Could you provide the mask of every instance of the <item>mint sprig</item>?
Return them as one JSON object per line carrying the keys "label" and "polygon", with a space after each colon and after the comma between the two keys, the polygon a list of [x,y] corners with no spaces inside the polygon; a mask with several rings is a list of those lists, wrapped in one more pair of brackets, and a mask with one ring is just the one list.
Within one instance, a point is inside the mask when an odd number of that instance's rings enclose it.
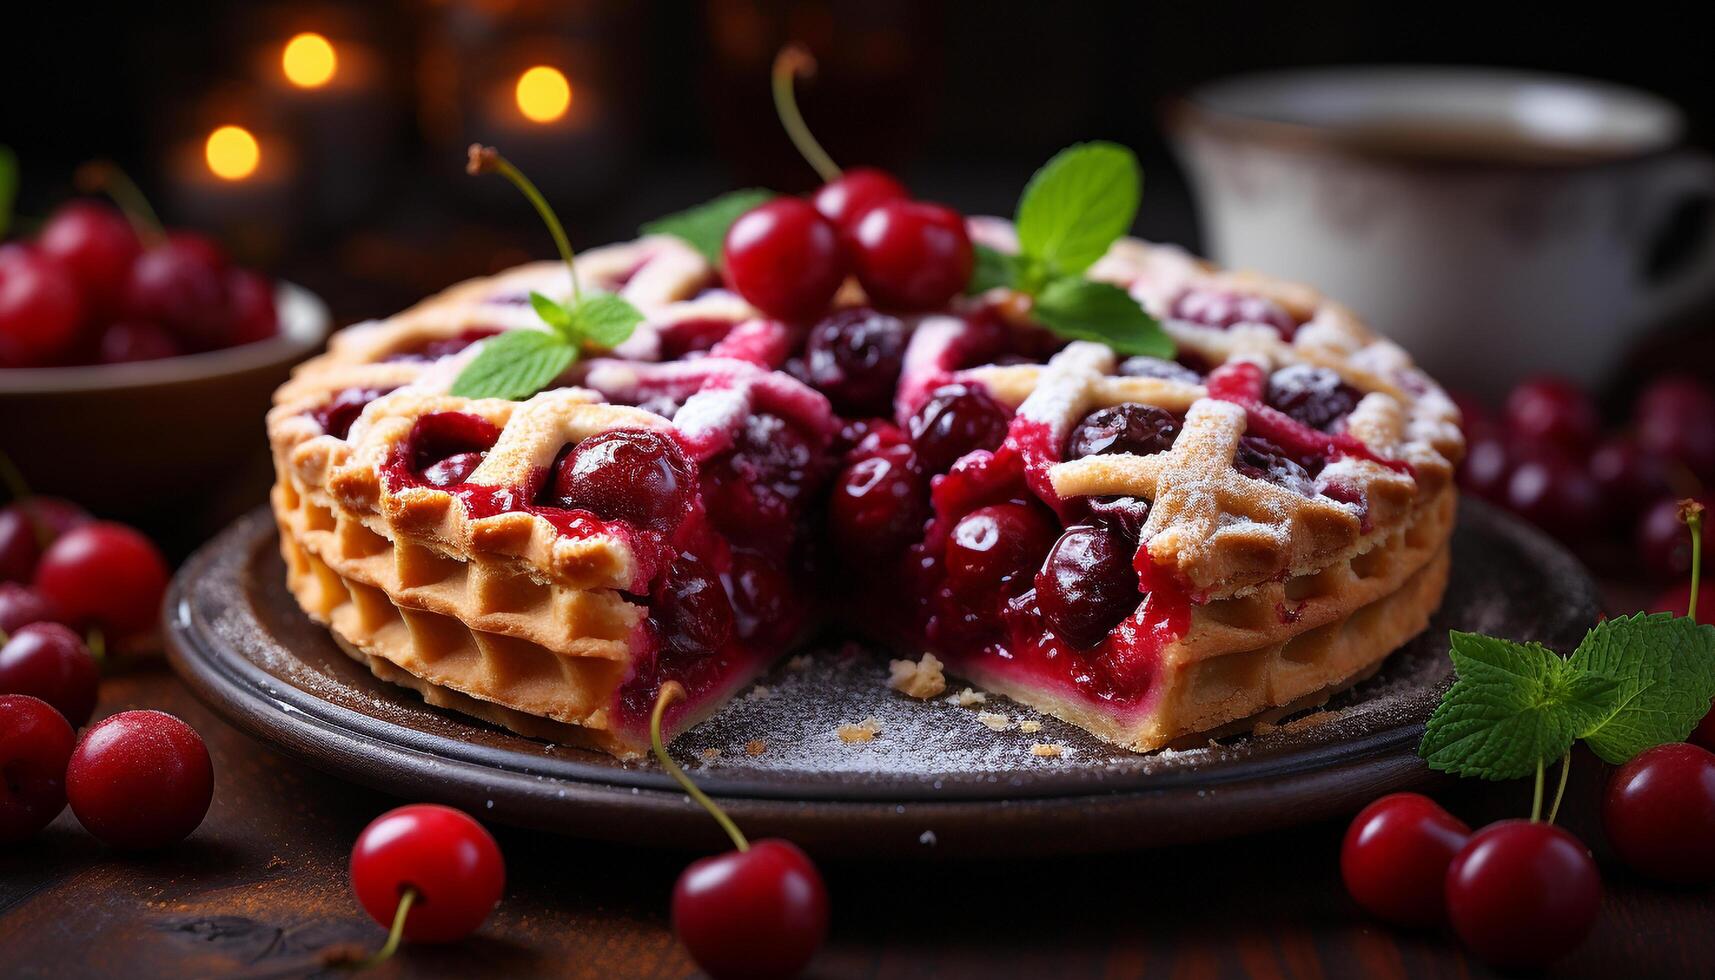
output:
{"label": "mint sprig", "polygon": [[568,269],[573,295],[563,303],[533,290],[528,301],[549,330],[512,330],[483,342],[475,358],[461,372],[450,390],[456,397],[524,399],[543,389],[585,353],[609,350],[627,339],[644,316],[623,297],[609,293],[583,293],[577,273],[574,254],[559,220],[533,183],[493,148],[472,145],[467,170],[470,174],[500,173],[516,185],[542,216]]}
{"label": "mint sprig", "polygon": [[740,216],[777,196],[774,192],[758,188],[731,191],[697,206],[658,218],[641,226],[640,231],[644,234],[670,235],[681,239],[694,248],[712,264],[720,264],[722,247],[727,231]]}
{"label": "mint sprig", "polygon": [[1599,758],[1619,765],[1646,749],[1663,743],[1683,741],[1709,711],[1715,692],[1715,628],[1667,613],[1639,614],[1604,621],[1589,631],[1568,663],[1573,669],[1612,676],[1618,683],[1618,700],[1582,737]]}
{"label": "mint sprig", "polygon": [[979,245],[967,293],[975,294],[997,287],[1007,287],[1033,298],[1035,316],[1044,326],[1063,337],[1103,342],[1122,354],[1171,357],[1175,347],[1158,322],[1128,293],[1113,285],[1085,280],[1082,275],[1130,228],[1140,202],[1142,173],[1134,154],[1127,148],[1108,142],[1089,142],[1071,146],[1052,157],[1027,183],[1014,215],[1020,252],[1013,257]]}

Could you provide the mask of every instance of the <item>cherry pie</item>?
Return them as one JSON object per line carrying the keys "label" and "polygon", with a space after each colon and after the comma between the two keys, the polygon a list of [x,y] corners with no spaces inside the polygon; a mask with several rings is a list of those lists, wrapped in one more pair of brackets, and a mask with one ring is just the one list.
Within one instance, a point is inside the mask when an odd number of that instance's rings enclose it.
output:
{"label": "cherry pie", "polygon": [[[1427,622],[1444,589],[1455,503],[1451,471],[1464,450],[1452,402],[1403,352],[1306,287],[1217,270],[1174,249],[1122,239],[1088,274],[1128,288],[1178,344],[1176,360],[1121,356],[1096,342],[1066,342],[1032,324],[1026,302],[1001,288],[925,316],[878,313],[849,282],[822,321],[802,327],[763,317],[730,291],[702,255],[673,237],[650,237],[579,256],[584,288],[619,292],[646,320],[611,354],[575,363],[554,387],[522,402],[451,397],[452,382],[488,338],[504,330],[540,328],[527,294],[568,295],[566,267],[544,262],[457,286],[396,317],[347,329],[278,391],[268,425],[278,475],[273,497],[291,588],[302,607],[379,676],[417,689],[427,699],[535,735],[633,756],[647,748],[649,711],[663,682],[677,679],[690,695],[668,709],[669,734],[693,725],[819,623],[837,619],[914,653],[932,650],[953,673],[1139,751],[1313,703],[1362,678]],[[1003,252],[1013,246],[1008,224],[975,218],[971,237]]]}

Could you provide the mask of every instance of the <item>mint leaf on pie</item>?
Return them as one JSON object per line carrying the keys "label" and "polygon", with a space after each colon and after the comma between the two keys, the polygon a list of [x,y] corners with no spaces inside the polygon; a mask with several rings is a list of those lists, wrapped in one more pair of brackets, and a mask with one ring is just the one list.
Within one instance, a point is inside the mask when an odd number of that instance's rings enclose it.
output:
{"label": "mint leaf on pie", "polygon": [[624,298],[612,293],[593,293],[587,295],[570,310],[569,328],[576,339],[596,348],[611,349],[630,337],[635,327],[644,319],[643,314]]}
{"label": "mint leaf on pie", "polygon": [[527,398],[544,388],[564,371],[577,357],[578,349],[558,335],[532,329],[514,329],[483,341],[479,354],[461,371],[450,392],[458,397],[517,399]]}
{"label": "mint leaf on pie", "polygon": [[1078,275],[1101,258],[1113,243],[1130,229],[1140,202],[1142,175],[1137,159],[1129,149],[1110,142],[1092,142],[1073,145],[1055,155],[1028,181],[1014,217],[1021,252],[1044,263],[1050,276]]}
{"label": "mint leaf on pie", "polygon": [[567,305],[558,302],[537,291],[531,291],[528,298],[533,309],[544,322],[563,335],[571,327],[572,315]]}
{"label": "mint leaf on pie", "polygon": [[1155,318],[1143,309],[1129,293],[1115,285],[1073,277],[1051,279],[1036,297],[1034,312],[1036,319],[1061,336],[1105,343],[1121,354],[1171,358],[1174,353],[1174,345]]}
{"label": "mint leaf on pie", "polygon": [[1614,710],[1619,701],[1619,682],[1613,678],[1581,669],[1538,643],[1522,644],[1486,636],[1452,631],[1450,637],[1457,680],[1429,719],[1419,752],[1433,770],[1493,780],[1518,778],[1533,773],[1543,761],[1563,756],[1580,733]]}
{"label": "mint leaf on pie", "polygon": [[1683,741],[1710,710],[1711,699],[1715,697],[1715,628],[1666,613],[1640,614],[1606,620],[1591,629],[1571,659],[1571,663],[1582,670],[1612,675],[1619,683],[1619,696],[1614,706],[1578,733],[1599,757],[1618,765],[1647,749],[1663,743]]}
{"label": "mint leaf on pie", "polygon": [[974,260],[971,278],[965,290],[965,295],[976,295],[998,287],[1015,287],[1018,283],[1018,264],[1015,257],[981,244],[973,244]]}
{"label": "mint leaf on pie", "polygon": [[659,234],[677,237],[691,245],[712,264],[720,264],[722,244],[727,231],[740,216],[777,196],[766,189],[752,188],[729,192],[700,205],[656,219],[642,225],[640,231],[644,234]]}

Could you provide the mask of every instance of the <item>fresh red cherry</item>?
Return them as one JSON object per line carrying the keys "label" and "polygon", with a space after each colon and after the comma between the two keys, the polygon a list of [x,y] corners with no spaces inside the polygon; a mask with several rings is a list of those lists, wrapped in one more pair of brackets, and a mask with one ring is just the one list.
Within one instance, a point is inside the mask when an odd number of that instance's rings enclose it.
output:
{"label": "fresh red cherry", "polygon": [[945,473],[962,456],[974,450],[999,448],[1007,433],[1010,414],[979,385],[951,384],[938,387],[906,423],[913,447],[926,471],[932,473]]}
{"label": "fresh red cherry", "polygon": [[50,544],[68,530],[93,521],[93,517],[77,505],[59,498],[32,496],[26,500],[13,503],[0,509],[0,580],[24,582],[31,580],[45,543]]}
{"label": "fresh red cherry", "polygon": [[33,590],[14,582],[0,582],[0,633],[9,635],[32,623],[59,622],[62,616],[52,603]]}
{"label": "fresh red cherry", "polygon": [[873,414],[887,411],[898,380],[909,335],[905,323],[896,317],[863,307],[838,310],[818,322],[811,330],[805,344],[805,380],[828,396],[843,414]]}
{"label": "fresh red cherry", "polygon": [[75,279],[60,263],[37,252],[15,250],[6,253],[0,264],[0,367],[29,367],[51,363],[66,353],[75,342],[86,312]]}
{"label": "fresh red cherry", "polygon": [[1035,578],[1037,600],[1044,619],[1053,631],[1077,647],[1086,648],[1099,644],[1141,602],[1138,577],[1132,563],[1132,549],[1109,528],[1096,525],[1073,525],[1060,535]]}
{"label": "fresh red cherry", "polygon": [[278,313],[274,283],[261,274],[249,269],[234,269],[229,273],[227,282],[233,322],[231,342],[235,345],[257,342],[274,337],[278,332]]}
{"label": "fresh red cherry", "polygon": [[1508,485],[1512,474],[1513,462],[1505,437],[1499,431],[1485,430],[1469,437],[1466,454],[1458,473],[1460,488],[1482,499],[1504,504]]}
{"label": "fresh red cherry", "polygon": [[1676,884],[1708,884],[1715,881],[1715,754],[1697,745],[1676,743],[1659,745],[1642,752],[1619,768],[1609,781],[1603,804],[1603,822],[1609,842],[1627,865],[1646,877]]}
{"label": "fresh red cherry", "polygon": [[504,860],[494,838],[475,819],[451,807],[418,803],[391,810],[370,823],[358,837],[350,858],[350,878],[355,895],[368,914],[383,926],[393,926],[402,897],[409,891],[413,897],[402,928],[404,938],[414,942],[441,943],[457,940],[476,932],[500,900],[505,884]]}
{"label": "fresh red cherry", "polygon": [[0,845],[23,842],[48,825],[65,808],[67,764],[76,741],[73,729],[59,712],[41,699],[19,694],[0,694]]}
{"label": "fresh red cherry", "polygon": [[787,978],[797,976],[825,940],[830,914],[825,886],[819,872],[802,850],[785,840],[769,839],[752,842],[748,850],[728,852],[696,861],[677,879],[672,898],[672,927],[699,966],[716,980],[731,978]]}
{"label": "fresh red cherry", "polygon": [[0,693],[30,695],[54,706],[74,727],[85,725],[94,711],[99,683],[99,670],[93,657],[78,635],[59,623],[39,622],[20,627],[0,648]]}
{"label": "fresh red cherry", "polygon": [[176,356],[184,352],[173,334],[156,324],[147,321],[127,320],[112,324],[102,331],[98,343],[98,357],[101,363],[110,364],[155,360]]}
{"label": "fresh red cherry", "polygon": [[780,197],[761,205],[739,217],[728,230],[723,245],[723,269],[729,286],[762,313],[784,320],[798,322],[809,321],[825,310],[847,274],[846,261],[836,228],[809,203],[796,198]]}
{"label": "fresh red cherry", "polygon": [[953,297],[962,293],[970,278],[974,253],[962,215],[950,208],[926,202],[898,199],[883,202],[867,210],[848,234],[853,269],[866,294],[879,308],[904,311],[925,311],[940,308]]}
{"label": "fresh red cherry", "polygon": [[1182,427],[1182,420],[1163,409],[1138,403],[1127,402],[1119,405],[1099,409],[1086,416],[1073,430],[1068,440],[1065,456],[1069,460],[1103,454],[1124,454],[1149,455],[1169,450]]}
{"label": "fresh red cherry", "polygon": [[131,710],[108,717],[87,730],[73,752],[66,771],[66,795],[75,816],[90,833],[112,847],[136,850],[164,847],[184,839],[200,825],[212,800],[213,772],[209,754],[201,737],[185,722],[169,714],[151,710]]}
{"label": "fresh red cherry", "polygon": [[63,206],[53,214],[39,232],[37,246],[42,254],[57,261],[71,273],[88,305],[94,310],[111,312],[117,309],[132,266],[142,249],[134,229],[120,212],[109,206],[92,201],[74,201]]}
{"label": "fresh red cherry", "polygon": [[1672,495],[1668,461],[1642,449],[1634,437],[1619,435],[1603,440],[1589,456],[1588,469],[1600,492],[1604,506],[1610,515],[1628,519],[1655,500]]}
{"label": "fresh red cherry", "polygon": [[1473,835],[1449,865],[1445,886],[1448,916],[1461,941],[1483,960],[1498,967],[1523,968],[1541,967],[1571,952],[1591,931],[1601,904],[1601,877],[1587,848],[1568,831],[1547,823],[1511,820],[1489,825]]}
{"label": "fresh red cherry", "polygon": [[1633,413],[1639,444],[1647,451],[1681,462],[1705,482],[1715,482],[1715,427],[1710,421],[1715,415],[1715,389],[1687,376],[1668,376],[1653,382],[1639,395]]}
{"label": "fresh red cherry", "polygon": [[1600,517],[1602,500],[1597,486],[1585,468],[1574,458],[1545,445],[1541,450],[1516,463],[1508,479],[1504,501],[1509,508],[1532,523],[1564,540],[1573,540],[1587,531]]}
{"label": "fresh red cherry", "polygon": [[176,236],[163,244],[145,251],[132,266],[123,305],[127,318],[159,323],[171,331],[186,348],[193,350],[209,350],[229,346],[233,341],[233,321],[226,266],[203,239]]}
{"label": "fresh red cherry", "polygon": [[109,522],[97,522],[77,527],[61,536],[46,552],[35,572],[34,587],[73,623],[99,626],[115,639],[138,634],[151,628],[157,619],[168,576],[168,568],[159,551],[144,535],[126,525]]}
{"label": "fresh red cherry", "polygon": [[1269,378],[1266,395],[1266,403],[1314,430],[1327,431],[1353,411],[1363,394],[1330,369],[1299,364],[1286,367],[1273,373]]}
{"label": "fresh red cherry", "polygon": [[909,445],[891,445],[863,456],[838,473],[829,503],[830,530],[837,545],[847,555],[874,560],[897,554],[918,537],[928,516],[928,484]]}
{"label": "fresh red cherry", "polygon": [[1374,801],[1360,812],[1346,832],[1341,851],[1341,874],[1349,895],[1370,914],[1392,923],[1414,927],[1430,927],[1446,920],[1444,889],[1448,867],[1471,834],[1469,827],[1429,798],[1415,793],[1394,793]]}
{"label": "fresh red cherry", "polygon": [[946,544],[945,561],[948,583],[954,592],[968,602],[979,602],[993,598],[1004,599],[1031,586],[1032,577],[1056,539],[1056,528],[1040,508],[1014,503],[1000,503],[979,508],[966,515],[955,524]]}
{"label": "fresh red cherry", "polygon": [[[1654,575],[1667,579],[1685,575],[1691,570],[1691,534],[1686,524],[1679,519],[1680,504],[1678,499],[1670,497],[1659,500],[1648,508],[1639,520],[1635,537],[1637,554],[1644,567]],[[1704,520],[1701,536],[1704,555],[1715,554],[1715,521]],[[1705,499],[1705,507],[1715,502]]]}
{"label": "fresh red cherry", "polygon": [[1506,425],[1511,433],[1531,445],[1552,445],[1581,458],[1589,452],[1598,432],[1600,421],[1596,407],[1588,394],[1569,380],[1551,376],[1542,376],[1520,383],[1509,393],[1504,410]]}
{"label": "fresh red cherry", "polygon": [[891,175],[879,169],[870,167],[855,167],[844,171],[840,176],[825,183],[813,196],[813,204],[821,214],[842,230],[848,230],[872,208],[881,203],[908,198],[909,194],[904,185]]}
{"label": "fresh red cherry", "polygon": [[676,525],[689,510],[695,479],[692,465],[672,437],[652,430],[615,430],[599,433],[575,445],[556,466],[550,490],[553,503],[566,508],[584,510],[604,519],[628,522],[640,528],[665,531]]}

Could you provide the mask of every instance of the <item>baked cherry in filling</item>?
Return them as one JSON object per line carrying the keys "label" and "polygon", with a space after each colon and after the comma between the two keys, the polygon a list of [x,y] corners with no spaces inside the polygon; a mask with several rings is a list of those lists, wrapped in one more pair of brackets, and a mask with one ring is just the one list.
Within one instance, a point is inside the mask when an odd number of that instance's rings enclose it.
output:
{"label": "baked cherry in filling", "polygon": [[978,385],[958,383],[941,386],[933,391],[928,399],[909,419],[907,426],[912,444],[925,469],[933,473],[945,472],[962,456],[974,450],[997,449],[1006,437],[1010,413]]}
{"label": "baked cherry in filling", "polygon": [[908,338],[906,326],[899,318],[865,307],[842,309],[822,319],[811,329],[805,345],[804,380],[827,395],[843,413],[876,414],[887,410],[897,385]]}
{"label": "baked cherry in filling", "polygon": [[778,554],[780,546],[788,540],[786,532],[801,515],[808,498],[814,493],[826,473],[819,448],[798,428],[776,414],[760,412],[746,418],[729,451],[703,464],[702,491],[710,516],[721,530]]}
{"label": "baked cherry in filling", "polygon": [[1196,370],[1180,362],[1140,355],[1125,358],[1116,367],[1116,373],[1122,376],[1155,378],[1192,384],[1200,384],[1204,376]]}
{"label": "baked cherry in filling", "polygon": [[1324,432],[1331,431],[1335,424],[1351,413],[1361,397],[1361,392],[1345,382],[1335,371],[1309,365],[1291,365],[1275,372],[1269,378],[1265,403],[1311,428]]}
{"label": "baked cherry in filling", "polygon": [[964,516],[954,526],[947,541],[944,559],[948,584],[953,593],[980,611],[999,612],[999,604],[988,605],[996,599],[1003,600],[1029,587],[1032,576],[1053,544],[1057,532],[1051,519],[1040,506],[1008,502],[981,507]]}
{"label": "baked cherry in filling", "polygon": [[1120,454],[1150,455],[1170,449],[1181,428],[1181,420],[1166,410],[1153,406],[1130,402],[1099,409],[1085,417],[1073,430],[1068,440],[1065,457],[1069,460],[1100,454]]}
{"label": "baked cherry in filling", "polygon": [[831,537],[844,555],[873,560],[896,554],[919,538],[928,515],[928,479],[923,473],[911,446],[901,444],[882,447],[862,455],[837,475],[828,506]]}
{"label": "baked cherry in filling", "polygon": [[1099,642],[1139,604],[1139,580],[1131,562],[1135,547],[1108,528],[1094,524],[1069,526],[1058,538],[1035,578],[1035,600],[1047,625],[1060,636],[1079,647],[1091,647]]}
{"label": "baked cherry in filling", "polygon": [[666,532],[674,528],[690,510],[695,481],[692,465],[670,436],[655,431],[621,429],[599,433],[573,446],[554,466],[544,502],[569,509],[586,511],[605,520],[622,521],[638,528]]}
{"label": "baked cherry in filling", "polygon": [[368,404],[391,392],[394,388],[347,388],[336,392],[329,402],[309,413],[326,434],[343,440],[348,437],[351,427]]}
{"label": "baked cherry in filling", "polygon": [[1260,324],[1274,327],[1286,341],[1292,339],[1300,323],[1291,314],[1277,303],[1264,297],[1211,288],[1191,287],[1178,295],[1171,305],[1169,314],[1172,318],[1218,329],[1227,329],[1240,324]]}
{"label": "baked cherry in filling", "polygon": [[429,340],[415,346],[396,351],[384,358],[384,362],[425,362],[438,360],[461,352],[477,342],[499,334],[502,329],[497,327],[470,327],[450,337]]}
{"label": "baked cherry in filling", "polygon": [[428,485],[444,488],[465,482],[499,438],[500,430],[486,419],[466,413],[445,412],[429,414],[419,417],[406,441],[406,450],[412,470]]}

